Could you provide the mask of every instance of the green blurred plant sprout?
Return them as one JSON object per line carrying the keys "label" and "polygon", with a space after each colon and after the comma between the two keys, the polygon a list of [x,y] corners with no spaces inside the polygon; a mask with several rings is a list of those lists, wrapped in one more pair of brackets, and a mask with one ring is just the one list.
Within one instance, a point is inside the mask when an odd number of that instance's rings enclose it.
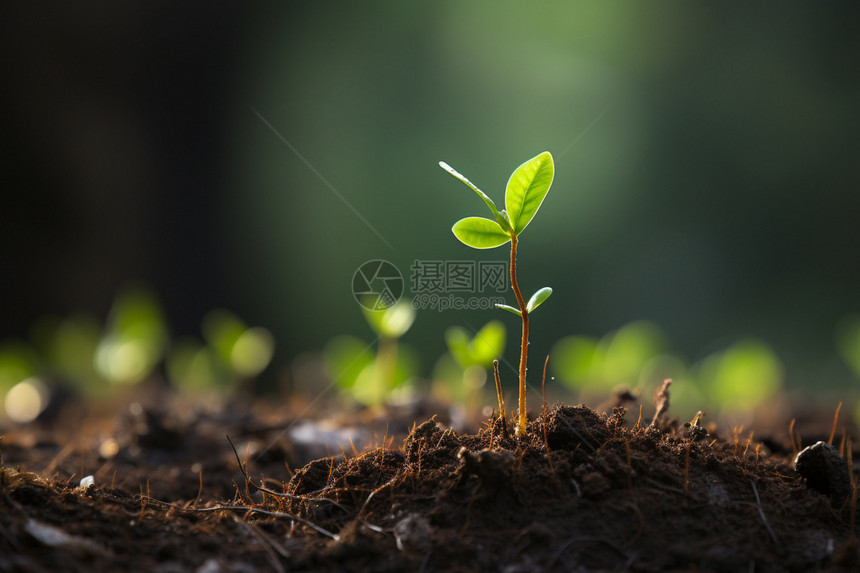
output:
{"label": "green blurred plant sprout", "polygon": [[94,358],[96,368],[102,376],[113,383],[132,384],[139,382],[149,375],[160,361],[167,346],[169,338],[165,319],[159,301],[146,289],[138,287],[124,291],[118,295],[111,310],[106,331],[96,349]]}
{"label": "green blurred plant sprout", "polygon": [[439,162],[442,168],[468,186],[484,201],[494,218],[467,217],[454,224],[452,231],[461,242],[473,248],[480,249],[494,248],[511,242],[510,271],[512,289],[516,298],[518,308],[506,305],[495,305],[519,316],[522,322],[522,334],[519,370],[519,404],[518,421],[515,432],[518,437],[525,437],[527,424],[526,401],[526,380],[529,325],[529,314],[538,308],[552,293],[552,288],[544,287],[535,292],[526,304],[518,284],[516,268],[518,237],[530,222],[540,207],[552,183],[554,175],[553,159],[549,152],[543,152],[519,166],[510,177],[505,192],[505,209],[500,211],[489,197],[462,175],[444,162]]}
{"label": "green blurred plant sprout", "polygon": [[0,343],[0,397],[9,419],[19,423],[30,423],[45,409],[58,387],[67,387],[73,395],[96,401],[108,399],[121,387],[139,383],[152,376],[164,359],[169,380],[184,391],[231,389],[238,380],[253,378],[269,365],[274,352],[274,339],[269,331],[260,327],[248,327],[232,313],[224,310],[211,311],[204,320],[202,329],[207,345],[188,337],[172,340],[161,304],[153,293],[141,284],[121,290],[115,298],[105,324],[88,314],[79,312],[67,317],[44,316],[34,323],[31,336],[33,344],[12,340]]}
{"label": "green blurred plant sprout", "polygon": [[671,411],[682,418],[692,416],[705,402],[715,417],[749,413],[767,403],[783,386],[784,367],[776,353],[764,342],[754,339],[742,339],[721,350],[715,351],[693,364],[674,353],[662,329],[652,322],[638,319],[598,339],[579,335],[565,337],[557,341],[550,352],[554,358],[552,368],[560,383],[579,393],[581,399],[609,395],[620,386],[626,386],[639,396],[645,396],[654,391],[665,378],[673,378]]}
{"label": "green blurred plant sprout", "polygon": [[378,345],[376,355],[368,351],[370,346],[360,339],[350,336],[340,336],[333,339],[327,344],[324,353],[325,366],[330,377],[335,380],[340,388],[350,393],[357,402],[369,406],[381,404],[390,399],[393,391],[412,378],[417,370],[417,359],[411,349],[400,344],[399,340],[411,327],[415,319],[415,311],[410,301],[401,300],[386,309],[377,311],[369,310],[362,306],[363,313],[368,324],[378,337]]}
{"label": "green blurred plant sprout", "polygon": [[503,354],[506,341],[506,328],[500,320],[492,320],[471,336],[468,330],[459,326],[452,326],[445,332],[445,339],[448,350],[437,362],[434,372],[434,393],[450,401],[456,401],[470,408],[476,393],[486,382],[487,370],[491,368],[494,360]]}
{"label": "green blurred plant sprout", "polygon": [[175,343],[167,359],[167,369],[172,381],[186,391],[219,389],[226,390],[234,387],[238,381],[255,377],[267,367],[273,357],[275,344],[273,336],[267,329],[260,327],[248,327],[235,313],[222,309],[216,309],[208,313],[203,319],[201,328],[206,345],[191,338],[181,339]]}
{"label": "green blurred plant sprout", "polygon": [[492,320],[482,327],[474,336],[470,337],[468,331],[464,328],[457,326],[450,327],[445,334],[445,341],[450,353],[459,366],[464,369],[470,366],[478,366],[484,369],[490,369],[494,360],[504,352],[506,337],[506,330],[504,324],[498,320]]}

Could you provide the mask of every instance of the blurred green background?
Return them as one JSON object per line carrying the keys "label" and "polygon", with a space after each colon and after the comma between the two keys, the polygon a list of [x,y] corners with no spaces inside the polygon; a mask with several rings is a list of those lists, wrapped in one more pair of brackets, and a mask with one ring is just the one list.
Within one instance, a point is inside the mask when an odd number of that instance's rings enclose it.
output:
{"label": "blurred green background", "polygon": [[[476,196],[437,167],[444,159],[500,203],[512,169],[544,149],[553,152],[557,177],[542,209],[520,243],[520,284],[527,293],[549,284],[556,292],[533,322],[532,367],[565,335],[600,337],[636,320],[659,324],[670,347],[690,363],[749,338],[764,342],[784,365],[784,384],[803,393],[852,401],[859,381],[838,348],[860,352],[838,335],[860,310],[860,112],[860,13],[852,3],[735,4],[718,2],[450,2],[304,3],[194,6],[154,3],[132,9],[94,2],[44,13],[23,5],[5,10],[0,38],[4,71],[3,201],[0,210],[2,269],[0,338],[25,338],[40,315],[84,310],[105,317],[115,293],[131,280],[142,281],[158,293],[173,334],[197,334],[206,311],[222,306],[271,331],[278,346],[268,375],[273,385],[301,352],[320,350],[336,334],[370,335],[351,290],[352,275],[365,260],[388,259],[408,280],[413,260],[505,260],[506,248],[478,252],[461,245],[449,231],[456,219],[486,210]],[[496,311],[420,311],[405,340],[420,352],[426,374],[445,348],[444,331],[453,324],[478,329],[492,318],[501,318],[509,328],[508,357],[514,362],[517,319]]]}

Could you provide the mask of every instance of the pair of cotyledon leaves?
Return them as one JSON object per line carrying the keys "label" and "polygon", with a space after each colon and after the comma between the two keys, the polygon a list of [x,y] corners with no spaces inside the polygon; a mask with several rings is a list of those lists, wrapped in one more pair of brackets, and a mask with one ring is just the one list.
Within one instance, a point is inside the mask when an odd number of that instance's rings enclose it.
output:
{"label": "pair of cotyledon leaves", "polygon": [[[454,224],[452,231],[461,242],[476,249],[486,249],[500,246],[510,241],[524,230],[539,209],[552,183],[554,175],[553,158],[549,152],[543,152],[519,166],[512,174],[506,186],[505,201],[505,209],[500,211],[490,198],[465,177],[444,162],[439,162],[442,168],[472,189],[485,202],[494,219],[479,217],[467,217]],[[552,294],[552,289],[547,286],[538,290],[530,299],[526,306],[528,312],[533,311]],[[498,307],[521,316],[521,310],[507,305],[497,305]]]}

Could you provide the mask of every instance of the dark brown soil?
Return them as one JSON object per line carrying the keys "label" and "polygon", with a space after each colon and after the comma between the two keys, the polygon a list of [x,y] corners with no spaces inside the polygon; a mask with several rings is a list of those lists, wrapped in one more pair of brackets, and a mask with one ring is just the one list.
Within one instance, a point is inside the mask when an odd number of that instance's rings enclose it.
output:
{"label": "dark brown soil", "polygon": [[[583,406],[558,406],[531,422],[526,440],[508,437],[499,422],[462,436],[432,419],[416,424],[401,442],[377,434],[377,446],[303,464],[313,455],[285,439],[284,423],[267,425],[257,416],[186,414],[179,416],[139,408],[71,435],[30,428],[7,433],[1,443],[3,464],[0,490],[0,570],[6,571],[390,571],[715,571],[860,571],[860,550],[851,526],[855,504],[849,491],[834,487],[830,494],[812,489],[791,465],[792,449],[776,440],[749,443],[746,438],[724,440],[702,428],[667,421],[658,428],[639,426],[618,411],[608,417]],[[95,486],[77,488],[81,475],[94,475]],[[396,436],[398,427],[392,423],[387,436]],[[241,467],[226,436],[235,444]],[[828,484],[823,474],[814,482]]]}

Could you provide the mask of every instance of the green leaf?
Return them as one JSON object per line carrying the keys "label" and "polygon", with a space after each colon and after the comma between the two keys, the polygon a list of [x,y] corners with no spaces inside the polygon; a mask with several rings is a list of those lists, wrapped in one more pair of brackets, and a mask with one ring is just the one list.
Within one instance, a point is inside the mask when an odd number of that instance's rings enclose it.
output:
{"label": "green leaf", "polygon": [[466,245],[478,249],[486,249],[500,246],[511,240],[511,235],[505,232],[501,226],[495,221],[486,218],[476,217],[469,217],[460,220],[452,226],[452,231],[457,238]]}
{"label": "green leaf", "polygon": [[531,313],[546,300],[547,300],[552,293],[552,288],[548,287],[543,287],[533,294],[529,300],[526,307],[528,312]]}
{"label": "green leaf", "polygon": [[508,305],[500,304],[495,304],[496,308],[502,309],[517,315],[518,316],[522,317],[522,314],[520,310],[514,307]]}
{"label": "green leaf", "polygon": [[505,198],[506,208],[512,228],[517,236],[524,230],[540,207],[553,181],[554,171],[553,158],[549,152],[543,152],[519,166],[512,174],[507,184]]}
{"label": "green leaf", "polygon": [[446,163],[440,161],[439,165],[446,171],[475,191],[478,195],[485,203],[502,229],[509,233],[511,229],[507,216],[503,216],[498,209],[493,201],[470,181]]}

